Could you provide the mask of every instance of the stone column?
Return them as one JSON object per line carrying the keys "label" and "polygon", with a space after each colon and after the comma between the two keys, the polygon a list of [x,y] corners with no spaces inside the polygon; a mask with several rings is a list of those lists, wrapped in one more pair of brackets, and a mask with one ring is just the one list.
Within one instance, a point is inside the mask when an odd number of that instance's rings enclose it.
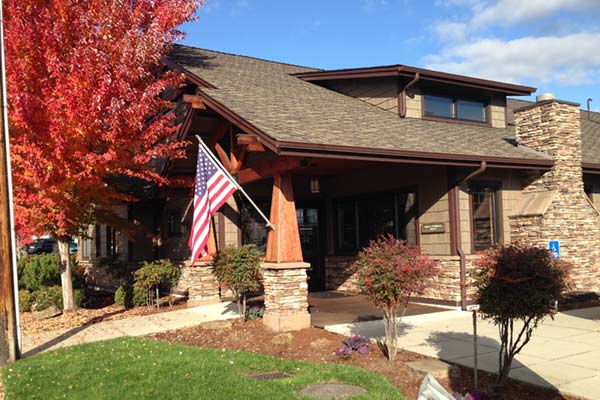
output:
{"label": "stone column", "polygon": [[275,228],[268,233],[266,258],[263,264],[263,274],[265,298],[265,313],[263,319],[264,324],[269,328],[279,332],[297,330],[310,327],[310,318],[307,299],[308,289],[306,270],[311,266],[303,262],[291,178],[288,174],[288,176],[276,176],[274,180],[270,219]]}
{"label": "stone column", "polygon": [[548,171],[541,175],[530,178],[523,191],[522,210],[511,216],[511,239],[547,248],[550,240],[559,240],[561,258],[572,263],[573,267],[571,274],[574,284],[573,290],[596,291],[600,288],[600,220],[598,211],[584,192],[582,168],[582,142],[580,122],[581,114],[578,104],[553,99],[549,97],[515,111],[516,140],[519,144],[550,155],[556,164]]}
{"label": "stone column", "polygon": [[219,285],[214,275],[214,269],[212,261],[197,261],[194,266],[187,264],[182,267],[181,272],[181,276],[177,286],[177,290],[188,290],[189,294],[187,305],[189,307],[219,303],[220,302],[219,289]]}

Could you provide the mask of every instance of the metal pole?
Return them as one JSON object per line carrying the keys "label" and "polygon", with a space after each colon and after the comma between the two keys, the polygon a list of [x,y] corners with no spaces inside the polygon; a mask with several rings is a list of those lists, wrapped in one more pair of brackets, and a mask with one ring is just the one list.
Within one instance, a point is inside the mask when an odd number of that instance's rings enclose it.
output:
{"label": "metal pole", "polygon": [[213,161],[226,175],[233,183],[236,187],[246,198],[264,220],[266,223],[266,227],[270,229],[274,229],[274,226],[250,197],[241,186],[222,165],[207,146],[199,135],[195,135],[199,143],[209,155]]}
{"label": "metal pole", "polygon": [[478,392],[478,356],[477,333],[477,310],[473,310],[472,313],[473,320],[474,350],[474,390]]}
{"label": "metal pole", "polygon": [[1,328],[0,336],[2,340],[0,351],[0,365],[19,358],[21,349],[20,324],[18,312],[18,290],[16,260],[16,237],[14,229],[14,218],[12,180],[7,110],[5,61],[3,25],[3,7],[0,3],[0,77],[1,89],[0,93],[1,99],[0,105],[2,109],[0,116],[1,120],[0,133],[2,140],[0,152],[0,188],[2,209],[0,219],[0,277],[1,281],[0,306],[0,318]]}

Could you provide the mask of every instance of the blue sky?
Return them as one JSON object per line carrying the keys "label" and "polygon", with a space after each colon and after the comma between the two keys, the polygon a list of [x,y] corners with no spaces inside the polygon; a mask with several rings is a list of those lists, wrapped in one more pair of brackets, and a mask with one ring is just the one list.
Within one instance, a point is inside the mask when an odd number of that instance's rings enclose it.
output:
{"label": "blue sky", "polygon": [[587,97],[593,98],[592,109],[600,112],[600,0],[443,0],[429,1],[407,0],[208,0],[199,10],[199,21],[184,25],[183,30],[189,34],[184,44],[290,63],[328,69],[378,65],[403,64],[491,79],[518,83],[538,87],[538,93],[553,92],[560,99],[580,102],[584,108]]}

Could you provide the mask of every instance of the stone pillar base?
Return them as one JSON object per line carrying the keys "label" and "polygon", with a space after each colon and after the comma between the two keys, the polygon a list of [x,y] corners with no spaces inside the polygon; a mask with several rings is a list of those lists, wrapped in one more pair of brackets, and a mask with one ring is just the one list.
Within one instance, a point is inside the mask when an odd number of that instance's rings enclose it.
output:
{"label": "stone pillar base", "polygon": [[187,290],[189,294],[187,305],[189,307],[219,303],[221,300],[219,294],[219,286],[214,274],[214,268],[211,261],[206,262],[197,262],[194,266],[184,265],[181,270],[181,276],[177,286],[177,290]]}
{"label": "stone pillar base", "polygon": [[310,327],[310,317],[307,300],[308,288],[306,271],[311,265],[303,262],[295,262],[293,263],[262,263],[262,269],[264,284],[265,313],[263,317],[263,323],[270,329],[277,332],[293,331]]}
{"label": "stone pillar base", "polygon": [[263,322],[266,327],[276,332],[283,332],[294,331],[309,328],[311,325],[310,313],[307,312],[303,313],[299,313],[288,315],[275,315],[266,313],[263,317]]}

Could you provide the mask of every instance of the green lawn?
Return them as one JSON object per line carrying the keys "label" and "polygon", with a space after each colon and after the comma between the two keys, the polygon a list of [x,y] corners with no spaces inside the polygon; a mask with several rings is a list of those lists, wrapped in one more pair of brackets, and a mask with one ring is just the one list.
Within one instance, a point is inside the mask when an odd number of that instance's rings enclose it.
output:
{"label": "green lawn", "polygon": [[[30,357],[2,368],[2,379],[8,400],[27,399],[131,399],[135,400],[156,399],[255,399],[259,400],[276,399],[299,399],[298,391],[307,384],[323,382],[353,383],[367,388],[369,393],[354,399],[402,399],[401,395],[383,376],[353,366],[305,363],[278,359],[251,353],[199,348],[138,338],[121,338],[113,340],[71,347]],[[250,372],[283,371],[294,375],[289,378],[267,381],[256,381],[246,377]]]}

